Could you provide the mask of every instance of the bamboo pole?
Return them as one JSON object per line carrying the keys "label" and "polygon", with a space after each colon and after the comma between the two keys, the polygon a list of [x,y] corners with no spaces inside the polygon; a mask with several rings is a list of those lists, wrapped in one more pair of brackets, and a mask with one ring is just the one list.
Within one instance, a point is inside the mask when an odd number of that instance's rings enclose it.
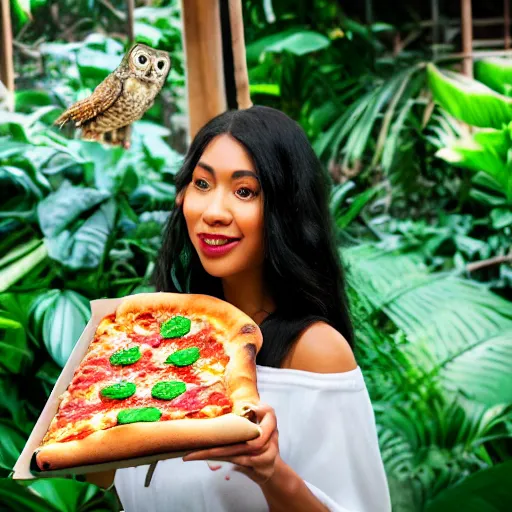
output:
{"label": "bamboo pole", "polygon": [[238,109],[245,109],[252,106],[250,95],[248,73],[247,69],[242,8],[241,0],[229,0],[229,13],[231,30],[233,59],[234,63],[234,71],[237,94]]}
{"label": "bamboo pole", "polygon": [[0,26],[1,30],[0,37],[0,80],[6,90],[7,99],[6,108],[12,111],[14,108],[14,90],[15,86],[14,77],[13,50],[12,26],[11,21],[9,0],[0,0]]}
{"label": "bamboo pole", "polygon": [[193,138],[201,127],[212,118],[226,110],[226,100],[223,70],[222,41],[220,18],[219,0],[182,0],[183,38],[186,66],[186,77],[189,117],[189,138]]}
{"label": "bamboo pole", "polygon": [[[472,30],[472,17],[471,0],[461,0],[461,19],[462,41],[462,53],[469,56],[472,52],[473,31]],[[465,57],[463,61],[463,74],[469,77],[473,78],[473,61],[471,57]]]}

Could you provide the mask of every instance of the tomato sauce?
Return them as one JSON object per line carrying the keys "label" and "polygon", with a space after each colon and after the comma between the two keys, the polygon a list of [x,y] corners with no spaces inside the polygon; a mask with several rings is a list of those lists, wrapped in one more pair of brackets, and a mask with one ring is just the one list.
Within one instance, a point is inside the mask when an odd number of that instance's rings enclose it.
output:
{"label": "tomato sauce", "polygon": [[[226,395],[218,391],[210,391],[206,386],[200,386],[200,378],[194,373],[198,370],[195,365],[180,367],[155,361],[152,351],[141,347],[142,357],[135,364],[123,366],[114,366],[110,364],[109,355],[92,357],[86,361],[86,365],[70,384],[69,391],[85,390],[97,382],[105,382],[106,386],[114,380],[128,378],[137,385],[137,379],[144,379],[149,374],[158,376],[158,380],[181,380],[186,383],[197,385],[171,401],[155,399],[151,397],[141,398],[136,394],[126,399],[120,400],[107,399],[101,396],[92,398],[94,402],[88,402],[81,397],[71,401],[59,412],[56,427],[61,428],[69,424],[90,418],[98,413],[114,410],[145,407],[158,407],[162,412],[161,421],[172,418],[172,412],[183,412],[188,418],[205,416],[198,411],[209,405],[221,406],[224,414],[232,410],[232,403]],[[224,352],[223,345],[215,340],[210,328],[179,339],[164,339],[159,332],[145,336],[132,332],[128,333],[130,340],[137,344],[150,346],[154,348],[171,344],[183,349],[195,346],[199,348],[201,359],[212,358],[215,363],[221,363],[224,368],[230,359]],[[137,323],[153,325],[155,321],[151,313],[142,313],[137,319]],[[84,438],[94,431],[84,430],[65,439],[65,441]]]}

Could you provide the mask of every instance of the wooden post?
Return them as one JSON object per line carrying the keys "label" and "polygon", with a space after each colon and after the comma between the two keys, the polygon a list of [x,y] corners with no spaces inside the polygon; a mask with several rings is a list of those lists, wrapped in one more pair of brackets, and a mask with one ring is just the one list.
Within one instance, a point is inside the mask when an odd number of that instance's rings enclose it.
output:
{"label": "wooden post", "polygon": [[366,24],[370,26],[373,22],[373,11],[372,0],[365,0],[365,10]]}
{"label": "wooden post", "polygon": [[242,8],[241,0],[229,0],[229,11],[231,31],[235,81],[237,93],[237,101],[239,109],[245,109],[252,106],[249,89],[249,82],[247,69]]}
{"label": "wooden post", "polygon": [[434,60],[437,57],[438,53],[439,35],[439,7],[438,0],[431,0],[431,5],[432,27],[432,33],[433,55]]}
{"label": "wooden post", "polygon": [[14,76],[13,53],[13,46],[12,29],[9,0],[0,0],[0,59],[0,80],[7,92],[7,108],[12,111],[14,108]]}
{"label": "wooden post", "polygon": [[223,70],[222,43],[219,4],[219,0],[182,0],[183,38],[186,66],[186,77],[189,117],[189,138],[193,138],[201,127],[212,118],[226,110],[226,100]]}
{"label": "wooden post", "polygon": [[510,30],[510,0],[504,0],[504,49],[510,49],[511,45]]}
{"label": "wooden post", "polygon": [[473,78],[472,40],[473,42],[472,25],[472,15],[471,0],[461,0],[461,20],[462,42],[462,53],[464,54],[463,65],[463,74],[469,77]]}
{"label": "wooden post", "polygon": [[135,0],[127,0],[127,32],[129,44],[130,46],[134,41],[134,18]]}

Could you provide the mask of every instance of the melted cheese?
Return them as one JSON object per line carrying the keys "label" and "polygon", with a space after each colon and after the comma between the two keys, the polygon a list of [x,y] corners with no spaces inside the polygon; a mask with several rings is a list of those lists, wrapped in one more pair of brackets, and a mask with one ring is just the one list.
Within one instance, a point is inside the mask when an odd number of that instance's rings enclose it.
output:
{"label": "melted cheese", "polygon": [[[171,343],[167,342],[159,347],[136,343],[129,336],[130,329],[104,320],[78,370],[84,367],[88,360],[99,357],[106,357],[119,350],[139,345],[143,358],[150,352],[152,363],[161,368],[161,371],[150,373],[143,369],[143,377],[129,365],[120,368],[115,371],[115,378],[95,382],[86,389],[80,389],[71,394],[67,390],[61,395],[62,399],[59,409],[63,407],[72,399],[83,398],[90,406],[101,402],[100,392],[102,388],[122,381],[128,381],[137,384],[136,397],[150,400],[152,387],[159,381],[180,380],[173,372],[173,366],[164,363],[168,356],[180,347],[180,338]],[[55,417],[45,438],[46,442],[58,441],[85,430],[99,430],[111,427],[117,424],[117,417],[120,407],[112,410],[99,412],[89,418],[72,423],[51,432],[56,419]],[[199,380],[199,384],[187,383],[187,391],[200,385],[208,387],[212,391],[224,392],[223,379],[225,366],[214,358],[201,358],[193,364],[194,374]],[[132,323],[132,331],[141,336],[151,336],[159,332],[159,322],[145,321]],[[209,326],[202,318],[192,318],[191,329],[186,336],[193,336]],[[200,412],[209,418],[223,413],[223,407],[216,405],[207,405]],[[170,407],[160,406],[173,419],[186,417],[188,411],[172,409],[172,401],[168,401]],[[216,330],[215,338],[223,342],[222,330]]]}

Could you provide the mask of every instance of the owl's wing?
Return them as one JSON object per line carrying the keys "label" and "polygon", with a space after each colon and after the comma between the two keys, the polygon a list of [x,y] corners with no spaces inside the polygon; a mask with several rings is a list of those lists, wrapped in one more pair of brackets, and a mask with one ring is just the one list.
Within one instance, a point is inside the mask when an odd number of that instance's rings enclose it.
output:
{"label": "owl's wing", "polygon": [[98,85],[90,96],[77,102],[67,109],[54,123],[54,124],[63,126],[67,121],[73,120],[78,128],[84,122],[92,119],[106,110],[118,99],[122,92],[123,88],[122,81],[113,74],[111,74],[100,84]]}

